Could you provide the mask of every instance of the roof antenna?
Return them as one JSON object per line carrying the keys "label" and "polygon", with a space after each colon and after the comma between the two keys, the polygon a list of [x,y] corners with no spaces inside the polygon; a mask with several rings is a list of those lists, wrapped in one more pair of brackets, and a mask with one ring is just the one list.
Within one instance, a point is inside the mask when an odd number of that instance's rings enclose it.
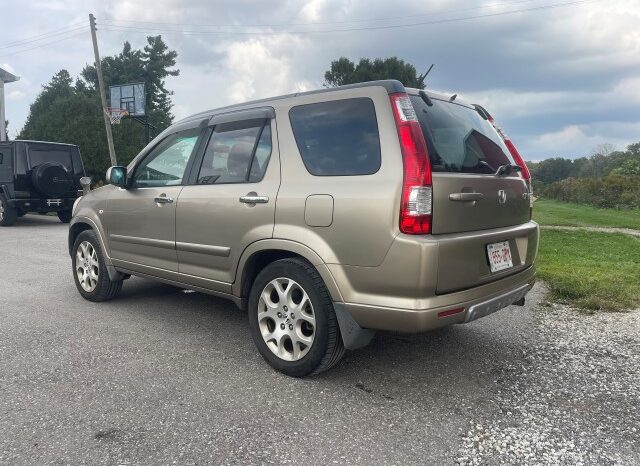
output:
{"label": "roof antenna", "polygon": [[434,66],[434,64],[431,64],[427,71],[422,75],[419,75],[418,78],[418,87],[423,86],[424,88],[425,84],[425,80],[429,73],[430,73]]}
{"label": "roof antenna", "polygon": [[450,97],[449,101],[452,102],[456,99],[457,95],[458,94],[454,94]]}

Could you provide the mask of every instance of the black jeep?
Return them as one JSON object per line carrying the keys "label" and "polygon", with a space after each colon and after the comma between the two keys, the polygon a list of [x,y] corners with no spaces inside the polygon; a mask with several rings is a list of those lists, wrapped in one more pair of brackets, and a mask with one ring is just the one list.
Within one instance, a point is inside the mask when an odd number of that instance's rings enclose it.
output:
{"label": "black jeep", "polygon": [[0,142],[0,226],[9,226],[15,223],[16,219],[30,212],[44,213],[56,212],[61,222],[68,223],[72,216],[72,206],[81,193],[80,179],[86,175],[78,146],[60,143],[16,140],[16,141]]}

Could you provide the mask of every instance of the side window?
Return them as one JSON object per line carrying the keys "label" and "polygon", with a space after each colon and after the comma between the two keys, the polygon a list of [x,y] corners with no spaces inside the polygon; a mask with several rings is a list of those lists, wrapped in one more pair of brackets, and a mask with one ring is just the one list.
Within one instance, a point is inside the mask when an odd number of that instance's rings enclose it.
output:
{"label": "side window", "polygon": [[374,105],[372,100],[368,98],[349,99],[310,104],[293,107],[289,112],[290,120],[298,148],[307,169],[312,175],[323,176],[368,175],[378,171],[381,163],[381,153],[378,129]]}
{"label": "side window", "polygon": [[263,178],[271,153],[271,137],[270,122],[263,119],[254,119],[245,121],[219,124],[215,128],[209,141],[197,179],[197,184],[218,184],[256,182]]}
{"label": "side window", "polygon": [[195,148],[201,129],[195,128],[170,135],[150,152],[135,170],[132,183],[132,187],[154,187],[180,185],[182,181],[189,160]]}

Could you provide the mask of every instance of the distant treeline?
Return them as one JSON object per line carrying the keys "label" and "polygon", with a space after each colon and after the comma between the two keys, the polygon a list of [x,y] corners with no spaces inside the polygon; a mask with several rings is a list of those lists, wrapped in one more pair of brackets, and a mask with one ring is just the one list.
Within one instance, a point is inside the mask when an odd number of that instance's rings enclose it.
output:
{"label": "distant treeline", "polygon": [[537,162],[528,162],[532,175],[534,193],[538,196],[569,202],[581,203],[606,208],[617,208],[621,209],[640,208],[640,142],[628,146],[625,151],[616,151],[609,145],[602,145],[590,156],[576,159],[552,158]]}

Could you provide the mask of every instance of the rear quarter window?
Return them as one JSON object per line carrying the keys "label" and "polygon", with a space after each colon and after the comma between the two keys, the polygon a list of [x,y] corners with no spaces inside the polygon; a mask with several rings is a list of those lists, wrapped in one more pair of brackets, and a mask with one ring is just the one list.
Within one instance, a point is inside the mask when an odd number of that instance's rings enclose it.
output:
{"label": "rear quarter window", "polygon": [[377,121],[373,101],[368,98],[354,98],[297,106],[292,108],[289,113],[290,120],[297,145],[305,166],[310,173],[317,176],[339,176],[368,175],[378,172],[381,162],[380,144]]}

